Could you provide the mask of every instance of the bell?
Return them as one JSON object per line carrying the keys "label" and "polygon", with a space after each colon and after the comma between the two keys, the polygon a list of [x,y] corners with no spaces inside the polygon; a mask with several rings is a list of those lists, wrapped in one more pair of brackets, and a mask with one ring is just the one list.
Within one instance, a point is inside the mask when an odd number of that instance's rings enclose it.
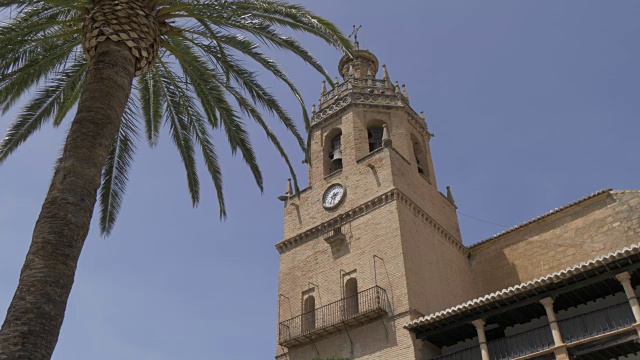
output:
{"label": "bell", "polygon": [[336,162],[337,161],[342,161],[342,153],[341,148],[338,148],[334,150],[333,155],[332,161]]}

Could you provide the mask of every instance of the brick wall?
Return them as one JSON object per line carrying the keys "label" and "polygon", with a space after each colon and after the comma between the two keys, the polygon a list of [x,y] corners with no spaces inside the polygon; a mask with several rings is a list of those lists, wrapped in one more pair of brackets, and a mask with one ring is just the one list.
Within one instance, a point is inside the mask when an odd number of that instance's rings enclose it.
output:
{"label": "brick wall", "polygon": [[[399,317],[380,319],[366,325],[350,329],[348,334],[344,331],[335,334],[325,339],[315,342],[315,347],[311,344],[291,349],[282,359],[292,360],[297,359],[311,360],[319,354],[322,358],[341,357],[353,359],[396,359],[401,360],[416,359],[416,352],[411,335],[401,326],[410,319],[406,315]],[[353,344],[351,344],[349,336]]]}
{"label": "brick wall", "polygon": [[[413,213],[396,200],[356,218],[342,227],[348,243],[339,250],[331,248],[319,234],[282,253],[280,260],[279,290],[280,294],[279,322],[300,315],[302,311],[302,293],[306,290],[316,298],[316,308],[341,299],[341,270],[348,272],[356,270],[359,290],[370,288],[377,283],[386,290],[396,317],[385,320],[388,326],[382,327],[380,321],[353,330],[354,356],[344,352],[352,348],[345,334],[333,335],[315,344],[318,348],[333,349],[329,352],[320,350],[322,356],[345,356],[365,359],[385,355],[377,358],[415,358],[415,349],[409,332],[401,328],[416,312],[409,309],[417,307],[423,311],[442,304],[443,300],[420,300],[425,279],[438,278],[433,286],[439,286],[451,280],[450,276],[461,272],[440,268],[442,261],[452,266],[467,264],[463,255],[450,244],[439,238],[436,233],[429,233],[428,227]],[[425,148],[428,166],[432,166],[426,132],[412,124],[405,109],[368,109],[353,107],[341,114],[313,127],[311,140],[310,186],[298,197],[292,197],[284,203],[285,240],[311,229],[395,188],[415,198],[416,205],[433,214],[447,231],[460,238],[455,209],[437,190],[433,170],[429,180],[418,173],[411,138],[419,139]],[[327,177],[327,144],[336,132],[337,127],[342,133],[343,170]],[[367,126],[387,124],[394,148],[381,148],[369,154]],[[322,196],[327,186],[337,181],[348,189],[344,202],[338,209],[327,211],[322,206]],[[291,348],[287,355],[292,359],[309,359],[316,355],[312,345]],[[411,306],[407,290],[407,275],[404,268],[407,264],[419,274],[409,278],[415,293],[412,299],[420,305]],[[437,261],[423,262],[422,255],[439,257]],[[374,254],[382,259],[376,260],[376,276],[374,277]],[[278,346],[278,354],[283,354],[286,350]],[[414,246],[420,249],[414,254],[403,254],[414,251]],[[438,277],[439,271],[450,275]],[[431,246],[437,246],[437,251],[431,251]]]}

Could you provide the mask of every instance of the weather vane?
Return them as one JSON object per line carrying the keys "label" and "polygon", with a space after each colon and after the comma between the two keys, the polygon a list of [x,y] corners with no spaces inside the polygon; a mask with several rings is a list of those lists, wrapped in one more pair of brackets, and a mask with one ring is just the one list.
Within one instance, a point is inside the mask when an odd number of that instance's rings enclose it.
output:
{"label": "weather vane", "polygon": [[353,25],[353,30],[351,34],[350,33],[349,38],[353,37],[354,39],[354,44],[356,47],[357,49],[358,45],[358,32],[362,27],[362,25],[356,26],[357,25]]}

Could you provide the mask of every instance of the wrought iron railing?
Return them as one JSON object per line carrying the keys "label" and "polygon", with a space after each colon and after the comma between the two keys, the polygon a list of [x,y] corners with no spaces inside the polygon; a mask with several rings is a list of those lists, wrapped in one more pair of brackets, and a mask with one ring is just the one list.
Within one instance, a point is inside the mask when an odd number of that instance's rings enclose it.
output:
{"label": "wrought iron railing", "polygon": [[593,311],[557,322],[564,342],[569,343],[596,336],[604,334],[630,326],[636,323],[631,307],[628,301],[608,307]]}
{"label": "wrought iron railing", "polygon": [[390,313],[391,311],[386,292],[383,288],[376,286],[360,292],[355,295],[339,300],[282,322],[279,325],[279,343],[285,343],[290,340],[314,334],[331,327],[345,322],[354,321],[376,313]]}
{"label": "wrought iron railing", "polygon": [[479,346],[472,347],[461,350],[433,358],[433,360],[481,360],[482,358],[481,352]]}
{"label": "wrought iron railing", "polygon": [[491,359],[500,360],[506,360],[527,355],[553,347],[554,343],[553,337],[549,325],[545,325],[522,333],[488,342],[488,348]]}

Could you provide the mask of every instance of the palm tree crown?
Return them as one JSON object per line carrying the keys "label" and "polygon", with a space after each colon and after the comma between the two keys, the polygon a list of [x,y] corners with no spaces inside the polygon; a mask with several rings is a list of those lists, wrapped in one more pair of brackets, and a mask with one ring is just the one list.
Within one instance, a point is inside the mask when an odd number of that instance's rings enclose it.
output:
{"label": "palm tree crown", "polygon": [[58,127],[73,108],[77,108],[38,219],[15,293],[0,331],[0,360],[22,359],[47,360],[51,358],[60,332],[79,259],[98,198],[100,205],[100,229],[103,235],[109,235],[119,211],[138,138],[144,136],[150,145],[156,145],[162,124],[166,124],[183,162],[193,206],[198,204],[200,185],[196,169],[196,151],[201,152],[217,194],[221,217],[225,216],[220,164],[210,134],[213,129],[223,129],[233,154],[239,151],[252,172],[258,187],[262,190],[262,176],[242,118],[256,122],[283,157],[295,179],[290,160],[262,113],[277,117],[294,136],[304,151],[306,143],[288,113],[240,59],[247,56],[288,86],[299,101],[307,128],[309,123],[304,103],[297,89],[275,62],[261,52],[258,43],[295,54],[330,79],[315,58],[293,38],[281,35],[277,29],[282,28],[311,34],[340,49],[349,51],[351,45],[334,25],[299,6],[277,1],[262,0],[0,0],[0,13],[10,20],[0,26],[0,107],[5,113],[32,88],[38,89],[24,106],[0,143],[0,164],[48,120]]}
{"label": "palm tree crown", "polygon": [[305,150],[305,142],[291,117],[278,101],[258,80],[255,72],[248,69],[238,56],[247,56],[288,86],[301,105],[305,125],[310,124],[303,100],[295,86],[275,62],[260,51],[259,43],[293,53],[331,80],[317,60],[294,38],[281,35],[277,28],[287,28],[317,36],[333,46],[348,51],[352,45],[334,25],[300,6],[277,1],[241,0],[29,0],[25,1],[3,0],[0,4],[5,13],[11,11],[10,21],[0,27],[0,106],[5,113],[28,91],[37,86],[37,92],[22,109],[0,144],[0,164],[32,134],[49,120],[58,127],[80,98],[89,63],[100,43],[107,40],[125,43],[134,57],[136,81],[113,146],[103,170],[100,192],[100,230],[105,236],[111,232],[121,204],[138,137],[144,136],[150,145],[156,144],[161,126],[166,123],[186,170],[187,182],[193,205],[198,204],[200,182],[197,175],[195,153],[200,150],[217,193],[221,217],[226,217],[220,165],[210,134],[211,129],[223,128],[233,153],[239,151],[252,172],[258,186],[262,191],[262,176],[241,114],[259,125],[287,163],[296,184],[292,166],[286,153],[265,119],[264,112],[277,117],[296,138],[301,148]]}

